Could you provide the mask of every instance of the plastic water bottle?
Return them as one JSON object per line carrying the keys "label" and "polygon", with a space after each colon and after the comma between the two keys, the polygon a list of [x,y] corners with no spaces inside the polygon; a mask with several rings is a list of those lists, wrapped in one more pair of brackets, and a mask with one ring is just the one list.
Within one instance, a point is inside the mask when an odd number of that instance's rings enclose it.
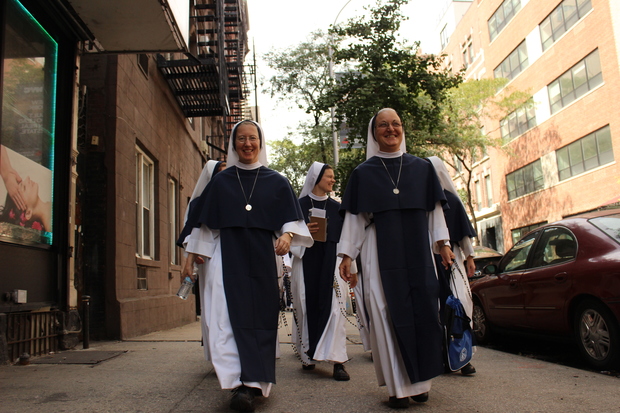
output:
{"label": "plastic water bottle", "polygon": [[[183,281],[177,293],[177,294],[181,299],[186,300],[188,297],[191,291],[194,284],[194,283],[188,275]],[[195,278],[197,274],[197,268],[194,264],[193,269],[193,274]]]}

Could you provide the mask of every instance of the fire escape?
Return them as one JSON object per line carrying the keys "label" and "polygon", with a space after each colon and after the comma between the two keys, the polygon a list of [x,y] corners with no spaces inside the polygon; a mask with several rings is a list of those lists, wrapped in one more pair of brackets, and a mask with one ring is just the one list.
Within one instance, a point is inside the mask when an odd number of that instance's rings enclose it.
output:
{"label": "fire escape", "polygon": [[[235,123],[245,118],[246,98],[249,94],[249,89],[244,68],[244,58],[248,51],[247,40],[248,20],[245,0],[196,0],[192,10],[192,27],[190,49],[191,53],[186,56],[176,54],[169,58],[158,55],[158,67],[165,77],[186,117],[220,117],[222,121],[222,135],[228,137]],[[222,146],[227,139],[221,139]],[[224,146],[218,150],[226,151]]]}

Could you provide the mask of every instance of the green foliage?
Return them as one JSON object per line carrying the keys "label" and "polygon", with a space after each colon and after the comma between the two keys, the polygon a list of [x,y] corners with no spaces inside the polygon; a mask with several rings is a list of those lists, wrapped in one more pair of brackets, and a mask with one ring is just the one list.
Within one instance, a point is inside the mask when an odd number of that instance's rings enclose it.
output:
{"label": "green foliage", "polygon": [[453,168],[461,170],[461,175],[468,190],[462,196],[471,216],[475,219],[471,186],[472,172],[476,164],[489,147],[501,148],[502,142],[501,138],[493,138],[493,130],[487,130],[485,126],[496,123],[513,111],[531,104],[531,93],[524,91],[514,90],[506,87],[508,79],[487,79],[473,80],[462,83],[448,91],[447,98],[441,105],[442,121],[438,128],[439,132],[433,142],[433,146],[428,149],[440,157]]}
{"label": "green foliage", "polygon": [[329,113],[319,108],[319,100],[331,83],[329,75],[329,43],[335,39],[320,30],[310,34],[309,39],[294,47],[268,53],[264,56],[270,67],[276,70],[276,74],[270,79],[268,89],[272,96],[278,96],[280,101],[292,102],[311,116],[312,122],[303,122],[299,125],[297,133],[302,137],[303,143],[295,144],[290,137],[272,143],[273,161],[269,166],[288,177],[297,193],[302,189],[307,170],[313,161],[333,164],[333,148]]}
{"label": "green foliage", "polygon": [[[407,147],[410,153],[424,153],[426,144],[432,143],[441,120],[441,103],[446,99],[446,90],[455,86],[461,82],[461,77],[441,69],[441,59],[434,55],[422,55],[418,53],[419,42],[410,47],[397,38],[397,33],[404,18],[399,9],[407,0],[378,0],[377,4],[369,10],[369,18],[360,17],[349,20],[345,25],[333,28],[332,32],[347,40],[346,44],[341,42],[334,55],[337,64],[353,68],[345,73],[321,99],[322,108],[326,110],[335,105],[338,120],[346,123],[350,131],[349,139],[365,144],[368,123],[377,111],[384,107],[391,107],[399,113],[406,131]],[[351,165],[344,162],[338,165],[339,176],[347,178],[352,170]],[[346,149],[340,155],[345,158]]]}
{"label": "green foliage", "polygon": [[265,54],[264,58],[272,69],[276,70],[277,74],[271,77],[267,89],[273,97],[278,96],[279,100],[293,101],[297,106],[313,116],[324,114],[318,107],[318,99],[330,84],[329,69],[329,43],[331,39],[327,34],[319,30],[311,33],[307,41],[303,42],[296,46],[277,51],[273,50]]}
{"label": "green foliage", "polygon": [[303,140],[301,144],[297,144],[292,140],[290,135],[284,139],[269,142],[270,168],[280,172],[289,179],[296,193],[299,194],[303,186],[307,172],[311,164],[315,161],[326,163],[333,165],[333,153],[331,150],[331,140],[327,141],[325,137],[330,128],[329,124],[323,124],[318,127],[311,127],[308,124],[300,126],[299,131],[302,134]]}

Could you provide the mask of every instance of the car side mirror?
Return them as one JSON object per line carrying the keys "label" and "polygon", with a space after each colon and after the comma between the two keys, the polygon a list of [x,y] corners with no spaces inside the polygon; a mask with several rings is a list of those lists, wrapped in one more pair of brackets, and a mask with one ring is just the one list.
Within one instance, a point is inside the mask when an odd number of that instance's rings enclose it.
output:
{"label": "car side mirror", "polygon": [[494,274],[497,272],[498,267],[494,264],[489,264],[483,268],[482,273],[487,275]]}

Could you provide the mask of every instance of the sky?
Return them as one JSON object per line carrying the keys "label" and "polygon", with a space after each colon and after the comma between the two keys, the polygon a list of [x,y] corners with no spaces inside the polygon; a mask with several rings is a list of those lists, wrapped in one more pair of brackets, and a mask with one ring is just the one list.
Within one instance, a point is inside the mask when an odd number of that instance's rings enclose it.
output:
{"label": "sky", "polygon": [[[257,97],[261,124],[268,140],[283,139],[289,131],[294,131],[301,120],[307,116],[302,110],[290,109],[290,105],[271,98],[260,85],[261,80],[265,82],[274,74],[263,59],[263,55],[272,50],[279,50],[294,46],[305,40],[311,32],[320,29],[327,31],[330,25],[344,23],[350,18],[364,14],[363,6],[375,5],[375,0],[248,0],[248,8],[250,27],[248,34],[250,52],[245,62],[252,63],[255,51],[259,87]],[[443,0],[411,0],[400,11],[410,19],[401,25],[401,36],[409,42],[420,41],[422,51],[426,53],[435,53],[439,51],[439,35],[437,26],[442,10],[449,1]],[[250,104],[254,105],[254,96],[250,96]]]}

